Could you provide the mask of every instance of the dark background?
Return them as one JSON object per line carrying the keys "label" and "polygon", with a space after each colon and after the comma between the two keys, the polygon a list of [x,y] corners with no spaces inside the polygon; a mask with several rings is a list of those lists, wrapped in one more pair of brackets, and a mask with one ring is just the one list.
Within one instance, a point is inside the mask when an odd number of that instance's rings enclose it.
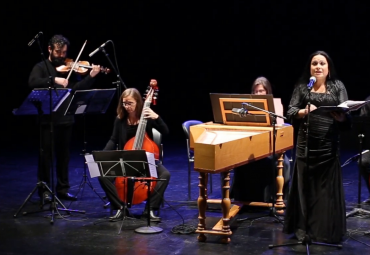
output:
{"label": "dark background", "polygon": [[[249,93],[252,82],[258,76],[265,76],[273,83],[274,97],[281,97],[286,110],[295,84],[301,74],[310,54],[317,50],[324,50],[332,57],[340,79],[345,83],[350,100],[364,100],[370,93],[368,81],[369,65],[369,9],[366,1],[255,1],[226,1],[222,4],[212,1],[192,3],[177,1],[105,1],[97,4],[90,1],[56,2],[46,2],[6,3],[2,8],[2,65],[1,120],[5,129],[2,133],[2,149],[20,148],[37,141],[37,126],[32,116],[14,116],[11,111],[21,104],[30,91],[27,85],[28,76],[34,64],[41,60],[39,48],[36,43],[30,47],[26,45],[40,31],[44,32],[41,41],[47,58],[47,41],[55,34],[62,34],[71,41],[68,58],[76,58],[85,40],[89,41],[79,59],[110,67],[103,53],[99,52],[89,59],[88,54],[107,40],[113,40],[115,48],[111,43],[105,48],[113,62],[117,56],[119,70],[127,87],[137,87],[143,94],[151,78],[158,79],[159,93],[158,105],[152,107],[169,124],[171,135],[165,139],[177,141],[184,139],[180,123],[190,119],[213,121],[209,93]],[[78,144],[85,130],[88,141],[94,140],[97,147],[103,147],[110,135],[115,114],[116,97],[105,115],[87,116],[84,130],[82,117],[76,117],[75,136]],[[108,75],[100,74],[93,88],[111,88],[116,76],[112,73]],[[349,137],[344,146],[352,146],[356,140]]]}

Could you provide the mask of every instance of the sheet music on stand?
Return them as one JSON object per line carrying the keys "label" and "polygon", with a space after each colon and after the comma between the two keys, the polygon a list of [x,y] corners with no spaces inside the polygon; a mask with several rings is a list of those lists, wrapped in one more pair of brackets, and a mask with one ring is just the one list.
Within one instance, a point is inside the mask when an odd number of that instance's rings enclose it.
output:
{"label": "sheet music on stand", "polygon": [[358,101],[348,100],[342,103],[337,106],[321,106],[311,112],[318,113],[326,113],[335,111],[336,112],[341,112],[345,113],[358,110],[367,104],[370,103],[370,100],[364,101]]}
{"label": "sheet music on stand", "polygon": [[220,123],[230,125],[260,126],[269,126],[272,120],[270,116],[269,116],[263,112],[254,112],[253,113],[254,109],[247,107],[249,111],[254,114],[249,114],[243,117],[233,113],[232,110],[234,108],[241,108],[243,107],[242,103],[247,101],[260,108],[267,110],[271,112],[275,112],[275,107],[273,95],[269,94],[265,95],[243,94],[232,94],[214,93],[210,93],[210,97],[211,101],[213,114],[215,123]]}
{"label": "sheet music on stand", "polygon": [[[39,88],[31,91],[31,92],[21,105],[19,108],[13,110],[13,115],[36,115],[40,114],[49,115],[50,113],[50,93],[48,88]],[[52,104],[53,102],[52,110],[54,113],[59,107],[68,97],[72,89],[60,88],[52,89]]]}
{"label": "sheet music on stand", "polygon": [[[242,117],[231,110],[234,108],[244,108],[242,104],[244,102],[248,102],[255,106],[270,112],[275,113],[275,106],[279,106],[279,110],[282,111],[281,99],[274,99],[272,94],[263,95],[247,94],[230,94],[214,93],[210,93],[210,97],[211,101],[213,114],[215,123],[220,123],[228,125],[255,126],[270,126],[272,121],[271,116],[261,111],[257,111],[249,106],[245,107],[249,113]],[[284,122],[282,119],[278,124],[282,125]]]}
{"label": "sheet music on stand", "polygon": [[111,89],[102,89],[82,90],[78,90],[75,92],[65,113],[65,115],[84,114],[84,113],[89,114],[104,114],[109,106],[110,103],[116,91],[116,87]]}
{"label": "sheet music on stand", "polygon": [[128,176],[133,177],[153,177],[158,178],[155,164],[154,155],[143,150],[118,150],[116,151],[93,151],[92,154],[85,155],[86,163],[88,166],[91,178],[100,176],[107,177],[124,177]]}

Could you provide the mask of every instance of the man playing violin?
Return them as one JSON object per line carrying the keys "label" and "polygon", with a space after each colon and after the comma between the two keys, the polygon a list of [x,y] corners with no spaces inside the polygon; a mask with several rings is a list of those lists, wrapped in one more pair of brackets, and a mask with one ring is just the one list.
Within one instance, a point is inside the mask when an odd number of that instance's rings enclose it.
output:
{"label": "man playing violin", "polygon": [[[41,61],[34,66],[30,74],[28,84],[31,89],[55,87],[58,88],[69,88],[73,91],[77,90],[88,89],[93,85],[96,75],[101,71],[99,65],[93,65],[89,75],[83,78],[73,72],[67,80],[68,73],[61,73],[56,70],[57,67],[64,64],[69,46],[69,40],[61,35],[54,35],[50,40],[48,44],[49,57],[45,62]],[[70,157],[70,143],[72,132],[72,128],[74,121],[74,115],[63,116],[71,100],[71,93],[69,98],[67,98],[53,115],[53,127],[56,163],[56,174],[57,178],[56,189],[56,194],[58,198],[75,201],[77,198],[69,193],[70,184],[69,183],[69,173],[68,168]],[[50,131],[50,120],[47,115],[42,115],[40,119],[40,150],[38,170],[38,181],[42,181],[50,185],[51,142]],[[51,201],[51,194],[40,186],[38,192],[43,204]]]}

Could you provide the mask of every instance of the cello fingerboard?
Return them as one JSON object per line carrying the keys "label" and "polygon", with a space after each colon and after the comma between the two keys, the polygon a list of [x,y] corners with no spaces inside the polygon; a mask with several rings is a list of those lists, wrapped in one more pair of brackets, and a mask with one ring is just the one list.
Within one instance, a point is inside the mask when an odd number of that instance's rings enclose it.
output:
{"label": "cello fingerboard", "polygon": [[[142,149],[144,138],[146,130],[147,120],[144,116],[144,114],[141,114],[141,115],[138,128],[137,131],[134,142],[134,148],[135,150],[139,150]],[[146,107],[150,107],[151,102],[149,101],[145,101],[143,110]]]}

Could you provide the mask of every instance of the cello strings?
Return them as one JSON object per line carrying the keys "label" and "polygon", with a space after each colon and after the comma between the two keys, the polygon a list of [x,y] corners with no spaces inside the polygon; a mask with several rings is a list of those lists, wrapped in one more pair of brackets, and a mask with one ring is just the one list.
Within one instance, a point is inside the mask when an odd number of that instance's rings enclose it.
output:
{"label": "cello strings", "polygon": [[[145,135],[145,129],[147,122],[147,120],[145,119],[143,114],[141,114],[138,128],[136,137],[135,138],[134,145],[134,149],[141,149],[143,144],[143,140]],[[144,107],[143,109],[150,106],[150,102],[146,102],[144,103]]]}

